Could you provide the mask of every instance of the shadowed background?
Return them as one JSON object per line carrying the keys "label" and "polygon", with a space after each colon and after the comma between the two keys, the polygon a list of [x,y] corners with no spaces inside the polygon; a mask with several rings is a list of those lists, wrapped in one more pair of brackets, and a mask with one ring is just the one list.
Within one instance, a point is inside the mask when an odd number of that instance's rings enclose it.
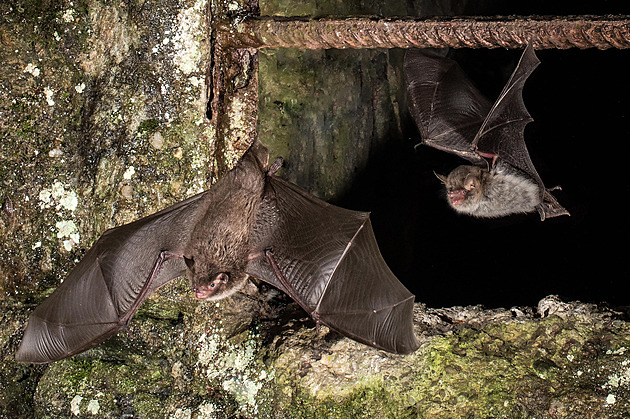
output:
{"label": "shadowed background", "polygon": [[[285,157],[286,165],[282,175],[329,201],[356,210],[372,211],[372,220],[381,251],[394,273],[421,301],[432,307],[479,304],[491,307],[530,306],[551,293],[572,300],[627,305],[627,267],[624,263],[625,245],[621,246],[629,229],[621,204],[630,191],[625,175],[629,130],[626,119],[630,103],[627,76],[630,54],[623,50],[546,50],[536,52],[541,62],[524,87],[524,101],[535,121],[526,127],[525,140],[535,165],[547,187],[562,186],[556,197],[573,215],[540,222],[537,214],[482,221],[453,213],[446,204],[440,184],[432,172],[447,173],[465,160],[423,146],[413,149],[420,136],[408,112],[402,72],[403,50],[307,51],[280,49],[260,52],[259,137],[274,153]],[[521,50],[450,50],[450,54],[488,97],[494,101],[518,61]],[[593,5],[561,5],[531,4],[509,7],[488,2],[459,11],[471,15],[624,13],[623,7],[609,1]]]}

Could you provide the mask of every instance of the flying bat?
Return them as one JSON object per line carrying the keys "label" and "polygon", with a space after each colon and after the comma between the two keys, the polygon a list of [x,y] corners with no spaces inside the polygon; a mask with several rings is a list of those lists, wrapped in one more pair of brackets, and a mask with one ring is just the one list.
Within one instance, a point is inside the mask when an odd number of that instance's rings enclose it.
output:
{"label": "flying bat", "polygon": [[106,231],[64,281],[31,315],[16,357],[18,362],[47,363],[62,359],[92,348],[125,328],[143,301],[158,288],[173,279],[187,273],[196,298],[212,300],[224,298],[239,290],[250,276],[266,282],[288,294],[319,324],[323,324],[356,341],[391,352],[405,354],[416,350],[419,345],[413,330],[413,296],[398,280],[382,258],[375,239],[368,213],[353,211],[331,205],[274,175],[283,162],[279,158],[269,166],[267,150],[257,139],[235,166],[210,189],[161,211],[131,223]]}
{"label": "flying bat", "polygon": [[524,84],[529,76],[540,63],[530,42],[525,49],[518,64],[497,100],[493,103],[483,96],[466,76],[460,66],[454,61],[429,50],[410,50],[406,53],[404,65],[410,112],[419,129],[423,144],[463,157],[474,165],[460,165],[447,176],[437,175],[446,186],[447,200],[452,208],[459,212],[478,217],[501,217],[511,214],[537,211],[542,219],[569,214],[550,192],[558,187],[549,189],[545,187],[531,160],[524,139],[524,127],[533,120],[524,104],[522,94]]}

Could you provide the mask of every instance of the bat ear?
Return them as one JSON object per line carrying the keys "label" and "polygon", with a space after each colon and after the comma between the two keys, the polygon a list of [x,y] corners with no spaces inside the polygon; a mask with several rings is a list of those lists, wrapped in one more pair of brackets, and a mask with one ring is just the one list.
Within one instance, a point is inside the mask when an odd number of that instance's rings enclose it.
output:
{"label": "bat ear", "polygon": [[[222,272],[218,274],[217,274],[211,284],[219,284],[224,283],[228,281],[230,277],[228,273]],[[213,287],[215,286],[213,285],[212,285]]]}
{"label": "bat ear", "polygon": [[464,182],[464,189],[468,191],[470,191],[477,188],[479,183],[479,182],[478,178],[471,174],[467,176]]}
{"label": "bat ear", "polygon": [[434,171],[434,175],[442,182],[440,183],[446,184],[446,182],[447,176],[443,175],[440,174]]}

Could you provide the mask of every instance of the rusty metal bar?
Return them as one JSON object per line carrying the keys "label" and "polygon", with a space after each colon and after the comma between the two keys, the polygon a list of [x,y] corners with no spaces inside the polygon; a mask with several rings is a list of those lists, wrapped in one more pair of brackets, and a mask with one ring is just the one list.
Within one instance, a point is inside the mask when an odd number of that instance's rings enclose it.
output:
{"label": "rusty metal bar", "polygon": [[344,18],[301,18],[253,17],[221,23],[215,26],[224,46],[240,48],[246,47],[261,48],[338,49],[434,47],[473,48],[522,48],[531,38],[536,49],[596,48],[601,49],[617,48],[621,49],[630,48],[630,16],[576,16],[556,18],[533,17],[496,18],[408,19],[410,18],[392,19],[362,17]]}

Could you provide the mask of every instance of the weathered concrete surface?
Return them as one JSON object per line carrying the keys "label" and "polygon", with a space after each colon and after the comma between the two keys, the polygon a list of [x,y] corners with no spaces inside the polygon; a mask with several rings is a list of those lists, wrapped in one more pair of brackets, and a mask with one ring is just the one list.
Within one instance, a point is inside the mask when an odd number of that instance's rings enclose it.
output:
{"label": "weathered concrete surface", "polygon": [[207,101],[206,73],[209,63],[209,46],[207,4],[203,1],[175,1],[114,3],[94,1],[17,1],[0,4],[2,20],[0,27],[0,128],[1,138],[0,200],[3,210],[0,219],[0,233],[3,238],[0,254],[0,288],[3,294],[25,296],[55,283],[97,236],[110,226],[124,223],[205,189],[213,171],[213,130],[205,116]]}
{"label": "weathered concrete surface", "polygon": [[0,376],[3,386],[0,410],[12,414],[5,417],[156,417],[195,418],[254,417],[368,417],[373,418],[428,417],[433,418],[478,417],[615,418],[630,415],[630,330],[627,322],[616,320],[613,313],[597,311],[594,306],[562,303],[555,296],[541,301],[537,310],[485,310],[476,307],[429,310],[419,305],[416,309],[417,328],[424,345],[410,356],[393,355],[361,345],[322,328],[319,333],[294,304],[281,308],[283,299],[270,293],[242,295],[214,304],[199,304],[184,296],[186,284],[182,281],[161,292],[143,307],[131,325],[130,335],[122,334],[95,349],[47,367],[32,367],[15,364],[9,356],[27,311],[3,301],[2,341],[4,363]]}
{"label": "weathered concrete surface", "polygon": [[[258,133],[262,142],[268,145],[273,155],[283,155],[287,161],[282,176],[305,187],[322,198],[336,201],[348,193],[348,188],[369,168],[379,164],[379,157],[399,148],[408,139],[404,137],[405,123],[400,116],[406,112],[406,101],[403,86],[402,61],[405,50],[304,50],[283,48],[260,50],[259,55],[259,85]],[[261,15],[280,16],[341,16],[376,15],[385,17],[400,16],[452,15],[462,11],[466,2],[444,2],[438,3],[422,1],[400,2],[316,2],[280,2],[261,2]]]}

